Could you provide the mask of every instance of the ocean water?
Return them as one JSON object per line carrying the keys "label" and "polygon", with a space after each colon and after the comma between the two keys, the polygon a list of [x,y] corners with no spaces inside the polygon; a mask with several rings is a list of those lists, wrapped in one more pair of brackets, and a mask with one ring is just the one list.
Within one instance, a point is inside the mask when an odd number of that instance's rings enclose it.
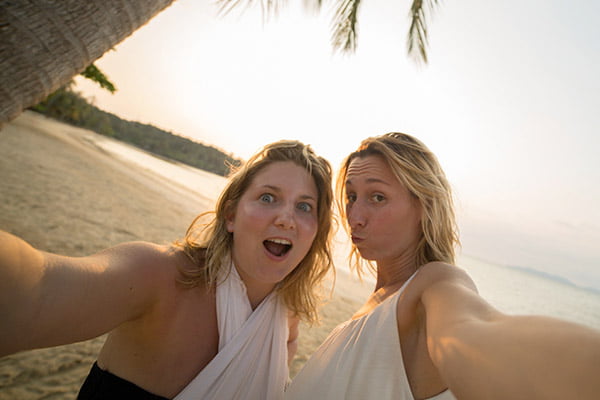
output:
{"label": "ocean water", "polygon": [[501,311],[511,314],[538,314],[551,316],[576,322],[600,329],[600,293],[534,274],[479,260],[462,254],[458,260],[458,264],[467,271],[474,281],[481,295]]}
{"label": "ocean water", "polygon": [[[458,265],[467,271],[477,286],[481,295],[499,310],[511,314],[535,314],[552,316],[583,324],[600,329],[600,293],[578,287],[556,280],[484,261],[468,256],[468,249],[462,249],[466,253],[458,257]],[[93,141],[98,145],[118,158],[133,163],[176,183],[185,186],[203,196],[216,199],[226,183],[226,178],[182,164],[163,160],[132,146],[110,139],[99,136]],[[340,234],[338,238],[338,247],[335,252],[336,268],[345,268],[345,256],[348,246]]]}
{"label": "ocean water", "polygon": [[182,163],[161,159],[135,147],[116,140],[98,135],[93,135],[92,139],[96,145],[102,148],[116,157],[139,166],[160,176],[188,188],[202,196],[217,199],[226,183],[226,178],[203,170],[192,167]]}

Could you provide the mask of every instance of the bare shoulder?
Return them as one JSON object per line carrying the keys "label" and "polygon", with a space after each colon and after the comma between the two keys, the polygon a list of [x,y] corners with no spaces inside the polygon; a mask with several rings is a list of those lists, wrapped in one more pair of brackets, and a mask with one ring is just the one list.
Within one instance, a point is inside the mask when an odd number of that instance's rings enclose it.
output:
{"label": "bare shoulder", "polygon": [[476,286],[472,279],[464,269],[454,265],[442,262],[431,262],[422,266],[418,274],[417,278],[419,285],[423,291],[431,287],[439,285],[445,285],[460,286],[477,292]]}
{"label": "bare shoulder", "polygon": [[185,263],[186,259],[180,250],[169,245],[161,245],[153,243],[140,241],[123,243],[101,251],[88,258],[90,259],[100,261],[100,265],[105,265],[111,267],[129,269],[141,277],[160,279],[171,277],[176,274],[177,269],[175,268],[178,264]]}
{"label": "bare shoulder", "polygon": [[422,267],[423,279],[422,290],[420,294],[420,300],[429,316],[439,323],[454,322],[470,320],[489,320],[499,317],[501,313],[480,296],[472,279],[462,268],[439,262],[433,262]]}
{"label": "bare shoulder", "polygon": [[135,241],[131,242],[125,242],[103,250],[95,254],[94,256],[124,256],[132,259],[138,259],[141,261],[151,261],[156,258],[161,259],[168,257],[173,251],[171,246],[161,245],[149,242],[141,241]]}
{"label": "bare shoulder", "polygon": [[414,311],[419,310],[422,305],[424,297],[440,294],[443,296],[448,292],[437,290],[441,288],[464,290],[477,293],[476,286],[468,274],[463,269],[451,264],[440,262],[431,262],[421,266],[413,280],[407,287],[401,298],[398,308],[398,315],[406,316],[411,315],[410,311]]}
{"label": "bare shoulder", "polygon": [[94,295],[100,296],[109,294],[117,300],[124,301],[123,296],[137,295],[136,299],[148,304],[160,299],[161,295],[174,288],[178,275],[178,265],[186,261],[181,252],[171,246],[139,241],[123,243],[103,250],[90,256],[74,258],[48,254],[46,258],[46,266],[48,272],[55,275],[65,282],[65,278],[69,277],[75,287],[89,287],[89,292],[80,294],[88,298]]}

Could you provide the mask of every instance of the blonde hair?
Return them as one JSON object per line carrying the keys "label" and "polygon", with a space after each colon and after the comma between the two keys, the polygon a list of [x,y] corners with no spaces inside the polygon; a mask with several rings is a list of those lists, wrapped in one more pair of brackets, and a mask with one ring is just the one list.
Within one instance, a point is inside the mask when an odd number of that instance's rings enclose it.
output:
{"label": "blonde hair", "polygon": [[[345,185],[348,169],[352,160],[369,156],[379,156],[387,163],[396,177],[420,203],[422,209],[421,224],[422,235],[417,245],[415,257],[416,265],[420,266],[433,261],[439,261],[455,264],[455,247],[459,245],[458,229],[456,223],[451,188],[441,167],[436,157],[421,141],[407,134],[393,132],[363,140],[357,150],[349,155],[344,161],[336,181],[337,203],[340,214],[343,218],[346,229],[350,229],[347,222],[345,206],[346,200]],[[351,255],[351,265],[361,276],[363,262],[356,246],[352,244]],[[367,262],[367,266],[373,271],[372,263]]]}
{"label": "blonde hair", "polygon": [[[275,162],[290,161],[304,168],[312,176],[319,194],[317,203],[318,229],[310,249],[296,268],[279,284],[277,289],[289,309],[301,318],[309,322],[317,321],[318,294],[316,290],[320,285],[333,264],[330,246],[331,239],[333,191],[332,186],[332,171],[329,162],[325,159],[316,155],[310,146],[294,140],[284,140],[266,145],[263,149],[254,155],[245,163],[233,171],[225,188],[218,199],[215,210],[198,215],[189,227],[183,240],[176,243],[193,262],[195,269],[180,269],[182,276],[180,280],[184,285],[192,287],[201,284],[211,286],[216,284],[222,269],[229,266],[224,264],[224,260],[229,260],[233,242],[233,235],[227,230],[226,217],[234,209],[256,175],[267,166]],[[208,218],[208,223],[201,222]]]}

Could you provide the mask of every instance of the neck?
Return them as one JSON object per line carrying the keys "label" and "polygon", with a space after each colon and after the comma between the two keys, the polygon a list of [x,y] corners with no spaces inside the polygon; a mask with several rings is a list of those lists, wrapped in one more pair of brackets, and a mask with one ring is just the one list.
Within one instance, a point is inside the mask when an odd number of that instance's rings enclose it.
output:
{"label": "neck", "polygon": [[403,258],[387,261],[377,261],[377,277],[375,291],[380,290],[378,289],[400,286],[406,282],[414,273],[418,268],[415,261],[414,256]]}
{"label": "neck", "polygon": [[233,268],[235,268],[240,279],[246,289],[246,294],[250,303],[252,310],[255,310],[260,304],[275,288],[276,284],[260,281],[251,277],[244,273],[244,271],[238,268],[237,264],[234,260],[233,264]]}
{"label": "neck", "polygon": [[246,282],[246,288],[247,296],[249,300],[252,310],[255,310],[260,304],[274,289],[274,285],[269,285],[262,287],[256,287],[253,285],[248,285]]}

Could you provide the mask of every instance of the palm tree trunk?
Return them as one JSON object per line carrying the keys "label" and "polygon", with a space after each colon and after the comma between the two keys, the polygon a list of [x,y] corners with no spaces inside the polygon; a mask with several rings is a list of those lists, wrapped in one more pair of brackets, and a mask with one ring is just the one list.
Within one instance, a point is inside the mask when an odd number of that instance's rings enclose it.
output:
{"label": "palm tree trunk", "polygon": [[171,4],[172,0],[0,0],[0,125],[13,119],[26,108],[36,104],[57,89],[65,84],[110,49],[123,40],[161,11]]}

